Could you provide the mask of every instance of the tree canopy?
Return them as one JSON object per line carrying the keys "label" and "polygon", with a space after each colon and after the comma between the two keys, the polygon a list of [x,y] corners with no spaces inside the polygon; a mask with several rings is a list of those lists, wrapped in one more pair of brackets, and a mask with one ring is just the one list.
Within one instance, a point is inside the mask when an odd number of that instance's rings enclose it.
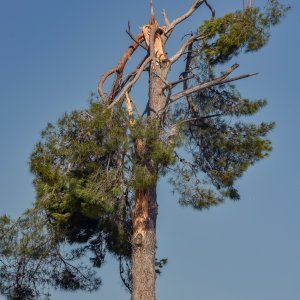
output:
{"label": "tree canopy", "polygon": [[[267,156],[273,148],[266,135],[275,127],[273,122],[256,124],[249,122],[248,117],[254,115],[268,103],[263,99],[252,100],[243,97],[234,85],[234,81],[255,75],[249,74],[231,77],[238,65],[234,64],[221,71],[233,58],[244,52],[257,51],[267,43],[270,37],[270,28],[278,24],[289,8],[274,0],[268,0],[265,7],[254,7],[236,11],[217,18],[208,1],[194,1],[194,11],[204,3],[211,10],[211,18],[206,20],[187,37],[178,51],[167,60],[173,64],[181,57],[185,58],[183,71],[176,82],[164,81],[163,93],[166,99],[164,107],[152,117],[141,109],[140,105],[129,98],[129,105],[124,101],[138,78],[134,76],[152,67],[150,54],[129,77],[118,77],[123,71],[119,67],[111,93],[104,93],[102,89],[105,78],[100,86],[100,97],[93,93],[88,107],[62,116],[55,124],[48,124],[30,157],[30,169],[33,175],[36,198],[34,206],[15,222],[5,215],[0,220],[0,251],[1,275],[0,292],[12,299],[32,299],[43,296],[39,288],[48,285],[67,290],[95,290],[102,284],[96,270],[104,263],[106,253],[111,253],[120,263],[120,275],[126,287],[131,291],[131,260],[133,227],[132,222],[132,211],[135,204],[136,191],[149,188],[157,183],[162,176],[167,176],[173,189],[179,197],[179,204],[201,210],[218,205],[227,199],[236,200],[240,198],[235,183],[251,165]],[[158,274],[166,261],[156,259],[156,267]],[[172,92],[179,85],[183,86],[182,91]],[[166,27],[172,25],[165,14]],[[167,38],[174,28],[164,32]],[[142,42],[134,40],[136,48]],[[143,47],[147,47],[147,41],[143,40]]]}

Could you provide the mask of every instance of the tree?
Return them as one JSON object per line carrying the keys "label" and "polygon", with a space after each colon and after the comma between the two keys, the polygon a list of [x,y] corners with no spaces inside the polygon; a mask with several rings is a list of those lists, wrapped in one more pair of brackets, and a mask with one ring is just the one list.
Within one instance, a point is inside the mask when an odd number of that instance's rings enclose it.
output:
{"label": "tree", "polygon": [[[65,289],[79,289],[96,290],[102,281],[96,276],[94,268],[101,267],[107,251],[119,259],[121,279],[132,294],[132,300],[155,300],[155,285],[156,275],[167,261],[156,259],[156,220],[158,212],[156,185],[161,177],[167,175],[174,190],[179,196],[179,204],[201,210],[218,205],[226,199],[239,200],[239,194],[233,183],[255,162],[267,156],[271,149],[271,143],[265,136],[274,127],[274,123],[248,124],[243,117],[253,115],[267,104],[265,100],[251,100],[243,98],[232,82],[257,74],[230,75],[238,68],[238,64],[233,64],[220,72],[221,67],[243,52],[257,51],[269,41],[271,27],[277,25],[288,9],[276,0],[266,1],[266,7],[253,7],[251,0],[246,9],[236,11],[217,18],[213,8],[206,0],[195,0],[185,13],[171,21],[163,10],[164,26],[158,25],[151,0],[151,19],[135,37],[132,33],[129,23],[127,32],[132,42],[117,64],[102,77],[98,86],[99,97],[93,94],[88,108],[63,115],[55,125],[49,124],[42,134],[42,138],[33,151],[30,163],[31,170],[35,177],[36,198],[35,207],[14,223],[7,217],[2,218],[0,224],[2,238],[0,257],[2,262],[1,273],[3,280],[0,286],[2,293],[14,299],[34,298],[39,296],[38,286],[48,284]],[[206,7],[212,16],[203,22],[195,32],[188,34],[179,49],[169,56],[165,51],[165,46],[177,26],[189,18],[199,9]],[[149,95],[142,110],[142,101],[136,104],[131,93],[144,71],[149,73]],[[124,74],[130,58],[140,48],[146,55],[128,75]],[[182,62],[184,67],[177,80],[171,83],[168,78],[173,64]],[[81,257],[88,257],[92,266],[82,265],[79,261]],[[107,81],[111,83],[110,92],[104,92],[104,85]],[[114,81],[109,80],[114,75]]]}

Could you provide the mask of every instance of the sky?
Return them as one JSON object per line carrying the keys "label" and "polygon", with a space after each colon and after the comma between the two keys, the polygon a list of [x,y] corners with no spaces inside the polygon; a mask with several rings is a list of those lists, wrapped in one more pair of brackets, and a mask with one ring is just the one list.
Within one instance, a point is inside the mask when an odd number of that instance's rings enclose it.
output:
{"label": "sky", "polygon": [[[270,104],[253,120],[276,121],[277,126],[270,136],[274,149],[270,157],[251,167],[238,183],[242,199],[238,202],[228,202],[216,208],[201,212],[179,206],[166,181],[162,180],[158,188],[159,213],[158,222],[158,258],[167,257],[169,262],[157,282],[157,299],[224,300],[300,300],[300,240],[299,236],[300,220],[299,174],[300,164],[300,141],[298,116],[300,109],[299,89],[300,17],[300,1],[288,0],[293,8],[281,25],[273,29],[271,41],[261,51],[233,59],[241,65],[236,74],[259,72],[258,76],[242,81],[237,84],[243,96],[251,98],[267,98]],[[28,164],[29,156],[47,122],[54,122],[66,111],[87,107],[90,91],[95,91],[101,75],[117,63],[119,57],[131,42],[125,31],[129,19],[132,31],[138,33],[140,27],[149,20],[148,0],[109,1],[85,0],[0,0],[0,134],[1,138],[0,163],[1,214],[5,213],[15,217],[32,204],[35,196]],[[131,299],[121,284],[117,264],[109,257],[100,272],[104,284],[98,292],[90,294],[53,292],[53,300]],[[207,15],[202,7],[187,23],[180,26],[168,48],[170,53],[177,48],[184,33],[195,30]],[[192,1],[166,0],[153,0],[158,14],[165,7],[170,18],[176,17],[188,8]],[[242,0],[213,1],[218,17],[225,12],[242,7]],[[144,85],[143,80],[135,95],[142,95]]]}

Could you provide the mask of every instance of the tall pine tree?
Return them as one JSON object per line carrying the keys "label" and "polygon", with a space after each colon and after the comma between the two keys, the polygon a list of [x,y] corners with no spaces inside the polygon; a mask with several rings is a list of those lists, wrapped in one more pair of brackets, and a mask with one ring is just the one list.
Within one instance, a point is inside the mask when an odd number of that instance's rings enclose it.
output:
{"label": "tall pine tree", "polygon": [[[132,33],[129,25],[127,32],[132,42],[117,64],[102,77],[98,86],[99,96],[93,95],[88,108],[63,115],[56,124],[48,124],[31,156],[30,165],[36,191],[36,206],[15,222],[5,216],[0,220],[1,244],[1,278],[0,291],[12,299],[34,299],[41,295],[38,286],[49,285],[68,290],[96,290],[101,282],[94,270],[102,266],[106,253],[111,253],[119,261],[121,279],[132,295],[132,300],[154,300],[156,275],[167,261],[156,259],[156,221],[158,210],[156,187],[161,177],[167,174],[171,184],[179,196],[179,204],[200,210],[221,204],[225,199],[238,200],[240,196],[234,184],[251,165],[268,155],[271,150],[271,144],[266,135],[274,127],[273,123],[254,124],[246,122],[244,117],[253,115],[266,105],[266,101],[243,98],[234,85],[235,81],[255,75],[247,74],[232,76],[239,64],[223,67],[241,53],[257,51],[269,41],[271,26],[277,25],[288,9],[276,0],[267,0],[264,7],[253,7],[250,0],[247,8],[216,17],[214,8],[206,0],[196,0],[186,12],[171,22],[163,11],[165,25],[159,25],[155,17],[151,0],[151,19],[135,37]],[[164,50],[167,42],[178,25],[193,15],[199,9],[208,9],[212,17],[203,22],[196,31],[186,36],[183,43],[173,55],[168,56]],[[143,72],[149,72],[148,98],[145,107],[133,100],[131,93]],[[146,54],[133,71],[125,76],[124,71],[130,58],[140,48],[144,48]],[[175,82],[169,82],[170,67],[177,62],[182,62],[183,68]],[[104,84],[110,76],[114,76],[110,91],[104,92]],[[90,266],[83,265],[79,262],[82,257],[89,258]]]}

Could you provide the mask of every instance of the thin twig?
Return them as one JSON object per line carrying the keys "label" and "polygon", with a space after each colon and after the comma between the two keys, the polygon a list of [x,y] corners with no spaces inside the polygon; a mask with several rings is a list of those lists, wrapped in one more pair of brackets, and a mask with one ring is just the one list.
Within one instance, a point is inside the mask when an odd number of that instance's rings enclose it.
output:
{"label": "thin twig", "polygon": [[132,40],[136,43],[141,47],[147,51],[148,51],[147,47],[146,47],[140,42],[135,38],[131,32],[130,25],[130,21],[128,21],[128,29],[126,29],[126,32]]}

